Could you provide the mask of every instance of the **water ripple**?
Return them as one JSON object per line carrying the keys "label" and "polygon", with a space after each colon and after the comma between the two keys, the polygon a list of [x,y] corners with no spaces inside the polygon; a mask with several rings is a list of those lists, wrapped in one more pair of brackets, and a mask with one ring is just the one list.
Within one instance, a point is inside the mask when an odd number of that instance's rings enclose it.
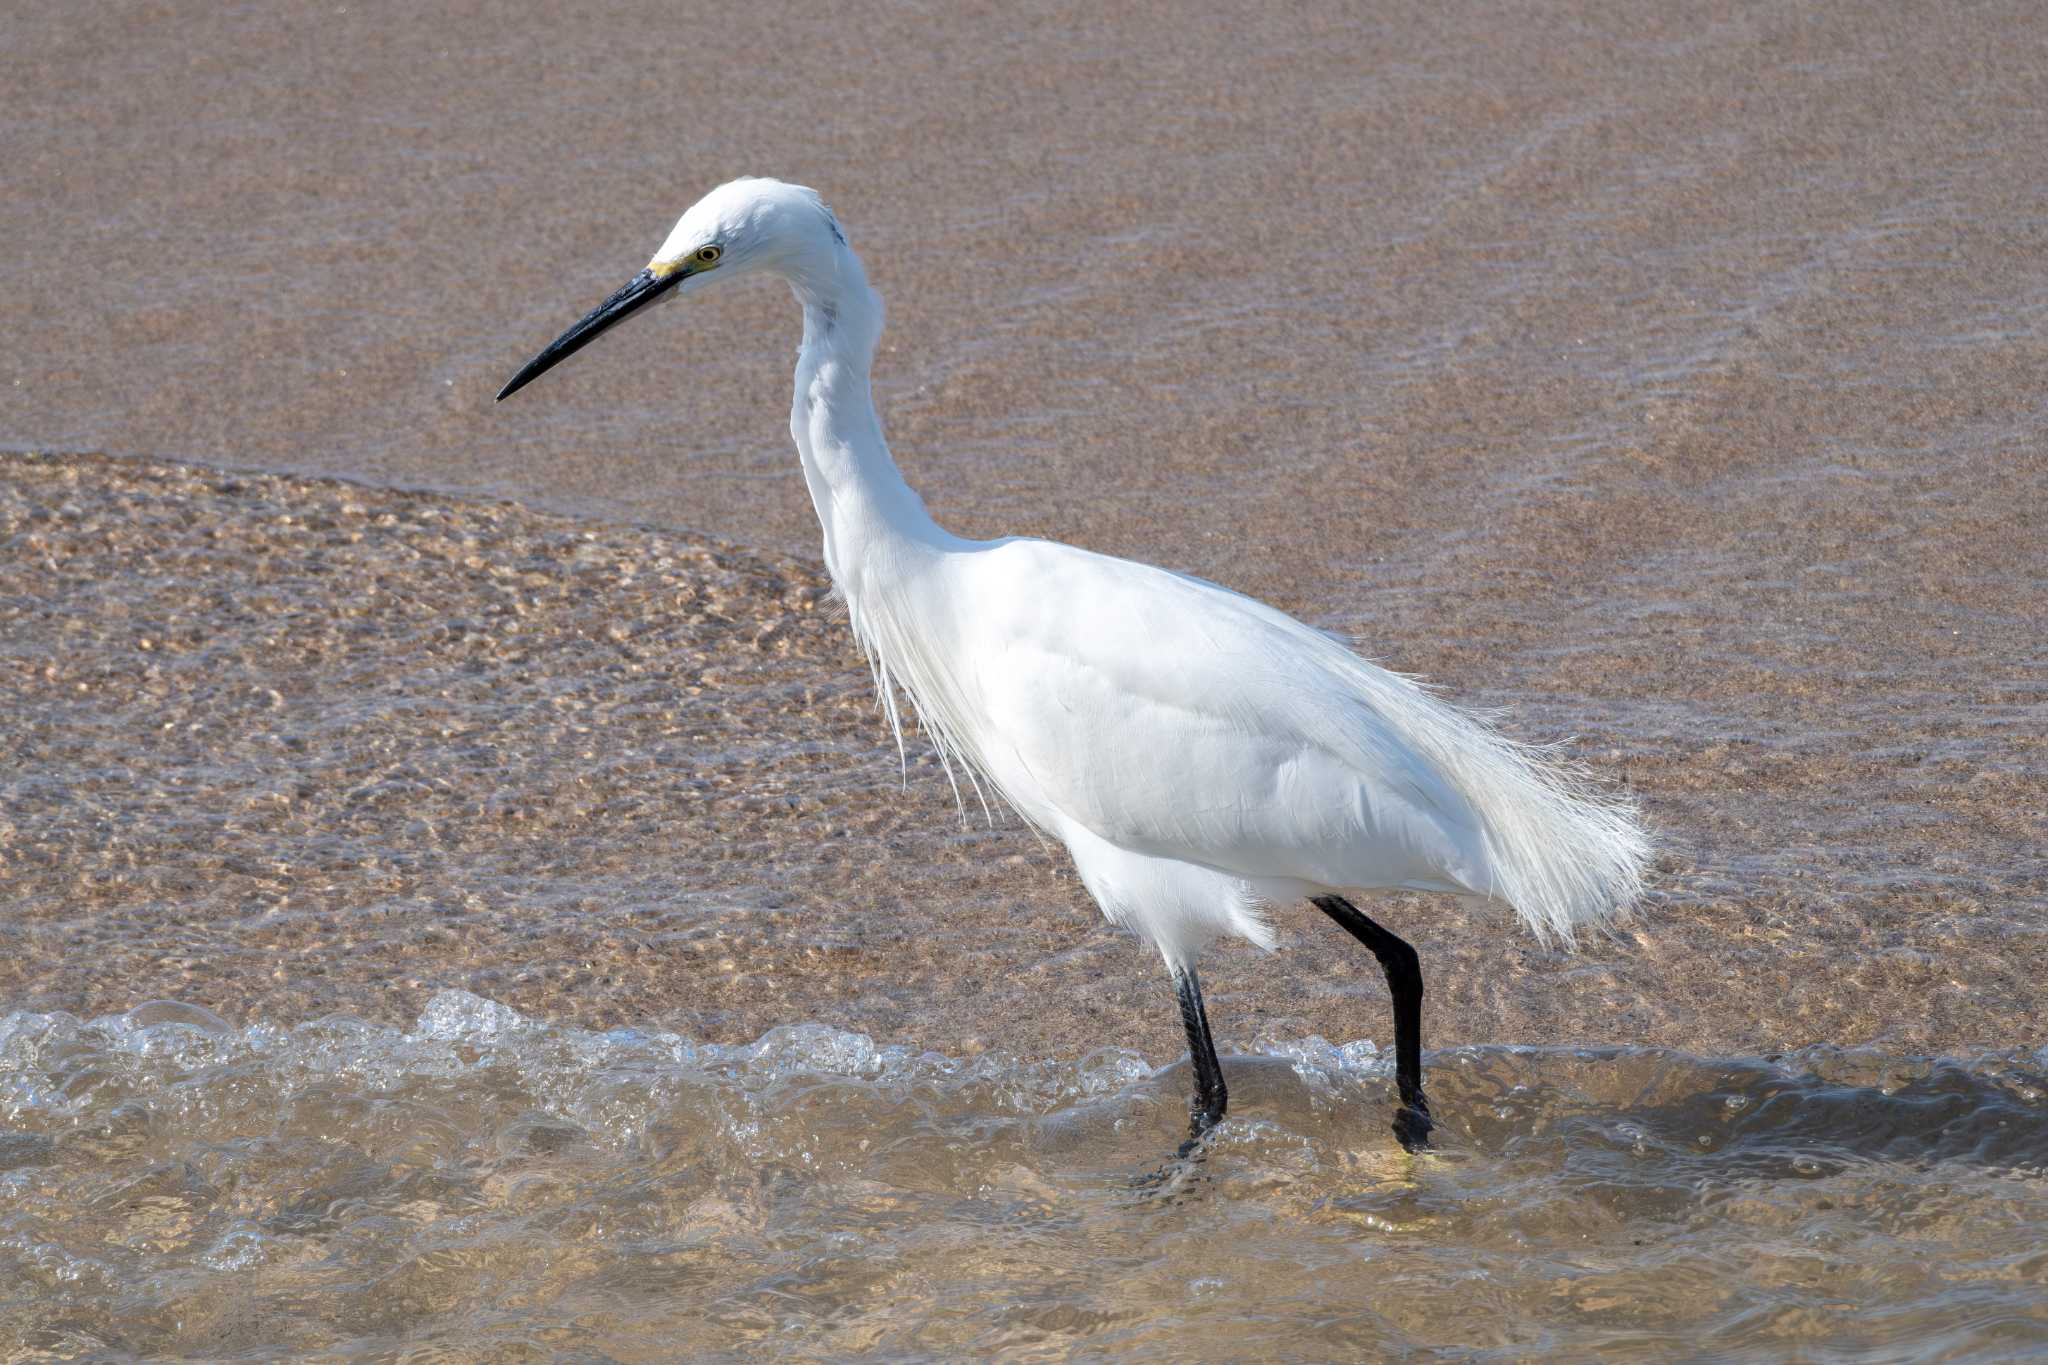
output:
{"label": "water ripple", "polygon": [[9,1336],[35,1349],[111,1355],[369,1352],[460,1342],[465,1350],[708,1355],[1166,1354],[1227,1322],[1239,1347],[1288,1340],[1331,1352],[1715,1349],[1739,1356],[1869,1349],[1903,1341],[1938,1357],[2048,1344],[2037,1227],[2048,1217],[2048,1055],[2034,1050],[1935,1060],[1823,1047],[1770,1058],[1704,1058],[1658,1049],[1456,1048],[1430,1059],[1443,1146],[1412,1160],[1386,1137],[1391,1078],[1374,1043],[1272,1038],[1231,1061],[1235,1106],[1206,1160],[1150,1196],[1139,1185],[1179,1135],[1186,1076],[1115,1047],[1072,1060],[945,1056],[806,1022],[727,1046],[660,1030],[559,1028],[464,991],[441,991],[405,1031],[338,1016],[291,1027],[232,1027],[202,1007],[159,1000],[104,1018],[18,1012],[0,1021],[0,1303]]}

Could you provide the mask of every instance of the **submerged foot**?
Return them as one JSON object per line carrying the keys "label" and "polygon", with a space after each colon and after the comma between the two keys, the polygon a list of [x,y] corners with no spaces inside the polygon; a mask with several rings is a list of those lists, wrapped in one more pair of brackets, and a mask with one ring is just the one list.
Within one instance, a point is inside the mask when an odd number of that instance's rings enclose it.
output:
{"label": "submerged foot", "polygon": [[1397,1111],[1392,1124],[1392,1131],[1403,1149],[1411,1153],[1428,1150],[1430,1146],[1428,1136],[1434,1126],[1426,1103],[1418,1094],[1412,1102],[1404,1103]]}
{"label": "submerged foot", "polygon": [[1183,1160],[1206,1150],[1208,1137],[1221,1122],[1223,1114],[1220,1109],[1213,1111],[1197,1108],[1191,1112],[1189,1137],[1177,1148],[1176,1157]]}
{"label": "submerged foot", "polygon": [[1131,1181],[1133,1190],[1147,1196],[1179,1196],[1201,1170],[1210,1149],[1209,1137],[1220,1122],[1220,1116],[1207,1116],[1198,1112],[1191,1116],[1190,1136],[1178,1146],[1174,1155],[1158,1168]]}

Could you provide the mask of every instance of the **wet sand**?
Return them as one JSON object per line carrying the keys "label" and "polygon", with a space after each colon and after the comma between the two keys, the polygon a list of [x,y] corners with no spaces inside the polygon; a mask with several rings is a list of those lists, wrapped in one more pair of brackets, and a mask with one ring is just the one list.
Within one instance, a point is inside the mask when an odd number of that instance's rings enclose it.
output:
{"label": "wet sand", "polygon": [[[0,606],[10,738],[0,829],[12,910],[0,932],[0,998],[19,1008],[105,1014],[160,996],[279,1025],[336,1012],[404,1024],[448,986],[581,1027],[658,1023],[694,1037],[735,1043],[804,1019],[964,1055],[998,1040],[1014,1055],[1072,1057],[1111,1037],[1166,1062],[1180,1047],[1168,989],[1150,953],[1103,924],[1063,860],[1010,821],[963,821],[933,760],[915,746],[907,786],[847,632],[812,564],[647,528],[324,481],[90,457],[9,457],[0,463]],[[1664,844],[1655,894],[1631,929],[1576,956],[1537,949],[1504,907],[1390,897],[1386,915],[1425,955],[1430,1043],[1644,1043],[1712,1053],[1763,1053],[1818,1042],[1936,1053],[2035,1044],[2048,990],[2035,634],[1982,557],[2027,557],[2025,490],[1985,469],[1973,502],[1929,498],[1908,574],[1846,546],[1862,522],[1797,535],[1756,499],[1751,571],[1735,581],[1688,560],[1631,606],[1553,596],[1548,629],[1471,604],[1453,583],[1407,595],[1381,653],[1486,700],[1521,679],[1520,733],[1578,733],[1571,752],[1639,795]],[[1386,1037],[1384,994],[1370,960],[1304,908],[1282,913],[1280,954],[1222,946],[1204,967],[1223,1038]]]}
{"label": "wet sand", "polygon": [[[619,42],[673,26],[666,10],[623,3],[545,32],[524,10],[272,12],[120,5],[84,25],[64,6],[12,14],[0,64],[39,112],[5,126],[2,439],[17,451],[114,451],[133,460],[15,458],[8,466],[10,993],[22,1003],[100,1009],[178,993],[241,1017],[409,1019],[433,984],[455,981],[565,1020],[660,1018],[734,1038],[795,1013],[932,1041],[1036,1029],[1048,1047],[1114,1026],[1162,1053],[1176,1044],[1150,964],[1098,925],[1057,859],[1017,832],[962,831],[925,761],[900,791],[845,638],[816,607],[815,530],[782,426],[794,317],[772,288],[736,290],[634,326],[502,409],[489,398],[518,362],[634,268],[701,187],[743,169],[816,182],[836,204],[894,310],[878,382],[898,456],[943,521],[965,534],[1042,533],[1187,569],[1269,598],[1471,702],[1500,704],[1643,796],[1666,849],[1659,892],[1635,935],[1577,960],[1538,953],[1495,915],[1415,903],[1393,912],[1432,962],[1434,1038],[1666,1040],[1730,1050],[1881,1038],[1915,1049],[2037,1040],[2042,959],[2042,375],[2048,372],[2048,25],[2022,3],[1924,11],[1450,6],[1093,16],[1047,10],[725,11],[672,43]],[[1271,1018],[1345,1035],[1385,1026],[1357,956],[1292,918],[1293,952],[1217,959],[1220,1026],[1239,1037]],[[166,468],[160,457],[440,490],[439,497]]]}
{"label": "wet sand", "polygon": [[0,230],[19,247],[0,260],[0,437],[10,448],[125,453],[486,494],[814,555],[818,539],[783,428],[795,317],[773,287],[716,293],[608,340],[503,410],[490,397],[521,361],[639,267],[701,190],[741,172],[817,184],[838,209],[893,312],[877,380],[898,457],[943,522],[965,534],[1040,533],[1176,565],[1377,637],[1413,582],[1451,586],[1498,615],[1529,612],[1528,596],[1594,591],[1687,550],[1746,555],[1732,500],[1814,467],[1845,470],[1815,515],[1925,496],[1905,475],[1968,491],[1981,464],[2039,463],[2048,293],[2048,27],[2030,0],[1974,5],[1936,17],[1907,3],[1849,8],[1426,4],[1082,13],[1046,6],[727,8],[675,38],[670,6],[611,0],[555,25],[508,4],[401,13],[345,4],[292,13],[154,4],[20,7],[7,18],[0,72],[37,112],[0,128]]}

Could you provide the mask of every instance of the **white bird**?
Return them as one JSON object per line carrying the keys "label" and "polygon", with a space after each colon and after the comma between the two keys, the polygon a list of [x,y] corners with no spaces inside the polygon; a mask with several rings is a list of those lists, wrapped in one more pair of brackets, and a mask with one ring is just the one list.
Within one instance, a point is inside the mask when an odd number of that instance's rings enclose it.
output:
{"label": "white bird", "polygon": [[900,474],[882,434],[869,383],[884,310],[840,224],[815,191],[769,179],[740,179],[714,189],[685,213],[647,267],[528,363],[497,396],[502,400],[620,321],[659,301],[759,273],[786,281],[803,311],[790,427],[823,534],[823,555],[901,745],[900,689],[949,764],[1064,846],[1104,915],[1155,945],[1175,981],[1196,1080],[1188,1153],[1224,1115],[1227,1099],[1195,968],[1204,946],[1231,933],[1271,950],[1268,907],[1305,897],[1375,953],[1393,996],[1399,1100],[1393,1131],[1405,1147],[1424,1146],[1432,1124],[1420,1077],[1421,974],[1414,949],[1355,908],[1350,896],[1394,888],[1507,900],[1541,941],[1564,940],[1624,913],[1640,893],[1650,845],[1628,802],[1594,792],[1580,776],[1275,609],[1204,580],[1035,538],[968,541],[941,529]]}

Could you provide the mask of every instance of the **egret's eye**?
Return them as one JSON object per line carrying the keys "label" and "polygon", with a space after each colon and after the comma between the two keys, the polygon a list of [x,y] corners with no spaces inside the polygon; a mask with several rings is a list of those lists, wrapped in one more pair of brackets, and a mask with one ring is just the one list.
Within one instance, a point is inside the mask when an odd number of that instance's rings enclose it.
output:
{"label": "egret's eye", "polygon": [[718,262],[722,254],[722,248],[714,244],[708,244],[697,249],[693,254],[693,258],[700,266],[711,266]]}

